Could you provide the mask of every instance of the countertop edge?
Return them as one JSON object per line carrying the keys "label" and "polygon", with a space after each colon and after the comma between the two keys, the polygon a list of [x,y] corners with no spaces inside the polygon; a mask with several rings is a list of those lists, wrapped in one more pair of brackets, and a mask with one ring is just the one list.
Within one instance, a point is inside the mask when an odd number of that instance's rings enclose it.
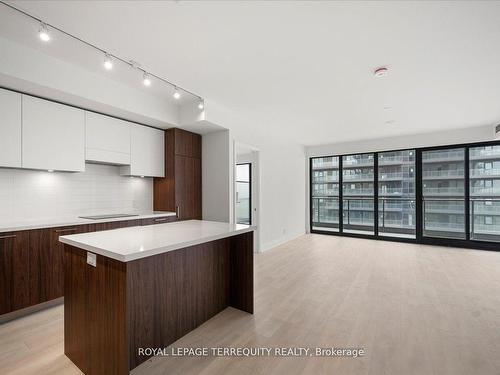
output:
{"label": "countertop edge", "polygon": [[129,255],[120,255],[110,251],[85,244],[66,238],[63,236],[59,238],[60,242],[100,255],[122,262],[128,262],[156,255],[208,242],[210,242],[229,237],[255,231],[256,227],[251,225],[250,227],[229,232],[199,238],[189,241],[182,242],[171,245],[149,250],[142,252]]}
{"label": "countertop edge", "polygon": [[42,229],[60,227],[64,227],[76,225],[84,225],[105,223],[114,222],[126,221],[131,220],[140,220],[145,219],[167,217],[176,216],[176,212],[163,212],[165,213],[138,214],[138,216],[132,216],[115,218],[94,220],[88,219],[79,219],[77,218],[73,221],[56,221],[38,224],[32,224],[20,225],[9,227],[0,227],[0,233],[12,232],[16,232],[30,230]]}

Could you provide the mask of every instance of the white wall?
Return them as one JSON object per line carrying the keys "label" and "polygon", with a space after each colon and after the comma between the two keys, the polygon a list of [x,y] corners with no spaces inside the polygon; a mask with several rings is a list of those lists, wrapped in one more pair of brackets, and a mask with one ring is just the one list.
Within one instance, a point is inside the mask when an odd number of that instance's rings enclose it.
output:
{"label": "white wall", "polygon": [[231,215],[230,202],[228,198],[230,194],[230,139],[229,131],[226,130],[203,135],[202,140],[202,211],[204,220],[224,221],[229,222]]}
{"label": "white wall", "polygon": [[152,210],[153,194],[153,184],[151,178],[134,178],[119,176],[119,167],[105,165],[87,164],[85,173],[68,173],[0,168],[0,222],[9,222],[24,221],[32,219],[65,218],[73,218],[84,214],[144,211]]}
{"label": "white wall", "polygon": [[[259,150],[260,184],[260,240],[259,247],[261,251],[266,250],[279,244],[304,234],[306,229],[305,213],[306,203],[306,178],[304,172],[306,165],[306,158],[303,146],[275,136],[271,136],[266,130],[266,124],[254,123],[250,119],[242,118],[235,112],[221,106],[214,102],[207,102],[206,107],[206,120],[220,125],[230,129],[231,150],[230,154],[231,160],[230,181],[233,181],[234,151],[234,142],[250,145]],[[224,198],[232,202],[234,192],[233,185],[228,196]],[[205,190],[208,182],[203,182]]]}

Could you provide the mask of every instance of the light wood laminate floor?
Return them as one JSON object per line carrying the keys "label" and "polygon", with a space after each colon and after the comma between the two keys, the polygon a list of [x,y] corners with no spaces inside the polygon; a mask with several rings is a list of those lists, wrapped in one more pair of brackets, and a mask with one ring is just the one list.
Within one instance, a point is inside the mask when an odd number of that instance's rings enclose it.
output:
{"label": "light wood laminate floor", "polygon": [[[295,358],[267,357],[263,358],[157,357],[136,368],[132,374],[374,374],[471,375],[500,374],[500,253],[315,235],[304,236],[255,257],[255,312],[253,316],[231,308],[224,311],[174,344],[178,347],[239,347],[244,346],[259,347],[308,346],[363,347],[368,354],[358,359],[305,357]],[[0,374],[79,374],[78,369],[63,355],[63,308],[58,306],[0,326]]]}

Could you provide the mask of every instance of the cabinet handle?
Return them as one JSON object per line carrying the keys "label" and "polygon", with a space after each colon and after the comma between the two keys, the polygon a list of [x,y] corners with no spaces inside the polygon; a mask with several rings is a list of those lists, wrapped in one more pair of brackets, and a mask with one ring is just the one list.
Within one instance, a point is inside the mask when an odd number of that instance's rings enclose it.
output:
{"label": "cabinet handle", "polygon": [[68,228],[70,229],[65,229],[55,230],[55,233],[62,233],[73,232],[77,230],[76,228]]}
{"label": "cabinet handle", "polygon": [[177,218],[180,218],[180,206],[176,206],[176,214]]}
{"label": "cabinet handle", "polygon": [[167,218],[158,218],[153,220],[156,222],[161,222],[166,221],[169,219]]}
{"label": "cabinet handle", "polygon": [[18,237],[15,235],[7,235],[5,236],[0,236],[0,240],[2,239],[6,239]]}

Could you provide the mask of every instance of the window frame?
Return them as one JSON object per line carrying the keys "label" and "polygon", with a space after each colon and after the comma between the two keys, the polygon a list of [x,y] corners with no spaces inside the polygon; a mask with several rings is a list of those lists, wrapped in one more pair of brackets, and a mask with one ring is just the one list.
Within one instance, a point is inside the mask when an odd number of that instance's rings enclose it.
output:
{"label": "window frame", "polygon": [[[469,157],[470,149],[476,147],[483,147],[500,146],[500,140],[422,147],[410,147],[373,151],[311,156],[309,158],[309,231],[311,233],[358,238],[381,240],[395,242],[423,244],[439,246],[467,248],[494,251],[500,251],[500,243],[488,241],[472,239],[470,231],[470,161]],[[343,176],[342,160],[343,156],[364,154],[373,154],[374,162],[374,200],[374,234],[344,233],[342,229],[342,210],[343,189],[339,188],[339,229],[338,233],[313,229],[312,185],[313,158],[339,157],[339,187],[343,184],[342,174]],[[444,150],[464,147],[465,152],[464,169],[464,177],[465,227],[466,239],[458,239],[431,237],[424,237],[422,231],[423,227],[422,196],[422,152],[427,151]],[[415,222],[416,234],[415,239],[385,236],[378,233],[378,157],[379,153],[403,151],[411,149],[415,150]]]}

